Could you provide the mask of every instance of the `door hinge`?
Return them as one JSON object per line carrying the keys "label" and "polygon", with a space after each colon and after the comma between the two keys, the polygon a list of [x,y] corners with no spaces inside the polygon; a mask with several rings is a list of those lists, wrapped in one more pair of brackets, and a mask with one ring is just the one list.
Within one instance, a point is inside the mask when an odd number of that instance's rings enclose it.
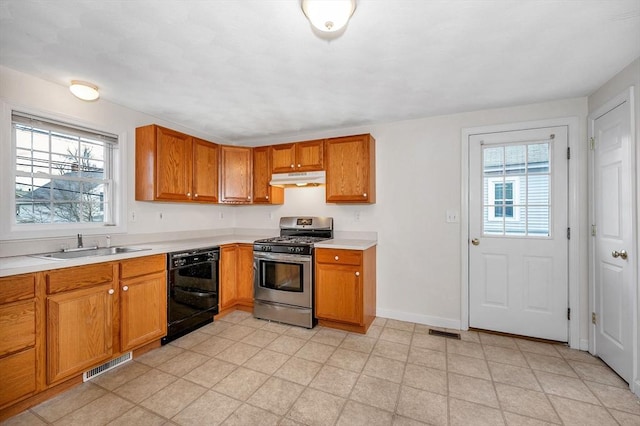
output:
{"label": "door hinge", "polygon": [[571,154],[570,147],[568,147],[567,150],[567,158],[568,160],[571,159]]}
{"label": "door hinge", "polygon": [[594,137],[590,137],[589,140],[589,145],[591,150],[594,150],[595,148],[595,141]]}
{"label": "door hinge", "polygon": [[571,310],[572,309],[568,308],[567,313],[567,320],[570,320],[571,319],[570,314]]}
{"label": "door hinge", "polygon": [[571,230],[569,226],[567,229],[567,239],[570,240],[571,236]]}
{"label": "door hinge", "polygon": [[594,223],[591,228],[591,234],[592,236],[596,236],[597,234],[597,227]]}
{"label": "door hinge", "polygon": [[597,321],[597,317],[595,312],[592,312],[591,320],[592,324],[596,325]]}

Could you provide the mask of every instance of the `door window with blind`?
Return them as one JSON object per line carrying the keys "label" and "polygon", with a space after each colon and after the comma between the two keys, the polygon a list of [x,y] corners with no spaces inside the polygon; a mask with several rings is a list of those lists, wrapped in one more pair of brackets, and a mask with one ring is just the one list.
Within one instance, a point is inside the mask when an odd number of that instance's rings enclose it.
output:
{"label": "door window with blind", "polygon": [[112,224],[114,216],[114,152],[117,147],[117,136],[13,111],[12,116],[12,134],[15,150],[15,207],[14,224],[24,225],[33,224]]}

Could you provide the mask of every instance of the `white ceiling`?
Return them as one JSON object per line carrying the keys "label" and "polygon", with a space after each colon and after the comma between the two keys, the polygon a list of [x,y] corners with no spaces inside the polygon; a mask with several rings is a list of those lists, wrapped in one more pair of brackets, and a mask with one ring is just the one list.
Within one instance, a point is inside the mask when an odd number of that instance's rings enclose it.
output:
{"label": "white ceiling", "polygon": [[588,95],[640,55],[640,0],[360,0],[344,36],[332,41],[321,40],[311,30],[297,0],[83,0],[0,0],[0,64],[66,86],[71,79],[87,80],[100,86],[102,98],[194,129],[222,142],[250,143],[317,131]]}

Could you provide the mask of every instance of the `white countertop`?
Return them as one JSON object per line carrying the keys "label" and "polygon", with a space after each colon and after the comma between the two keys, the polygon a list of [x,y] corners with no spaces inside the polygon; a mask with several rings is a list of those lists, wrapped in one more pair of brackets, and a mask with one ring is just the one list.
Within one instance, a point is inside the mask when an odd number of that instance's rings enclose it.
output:
{"label": "white countertop", "polygon": [[[145,248],[141,251],[102,256],[84,257],[72,259],[52,259],[27,256],[0,257],[0,277],[15,275],[69,267],[121,260],[171,252],[217,246],[234,243],[245,243],[250,244],[259,239],[267,238],[274,235],[253,235],[232,234],[203,238],[179,240],[141,244],[126,245],[128,247]],[[334,239],[320,243],[316,243],[314,247],[323,248],[364,250],[377,244],[376,240],[340,239]]]}

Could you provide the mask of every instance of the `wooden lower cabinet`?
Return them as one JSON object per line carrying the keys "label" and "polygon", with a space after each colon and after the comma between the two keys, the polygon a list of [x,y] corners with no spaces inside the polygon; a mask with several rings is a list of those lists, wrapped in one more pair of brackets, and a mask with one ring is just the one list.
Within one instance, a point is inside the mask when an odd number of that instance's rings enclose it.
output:
{"label": "wooden lower cabinet", "polygon": [[357,250],[327,249],[321,248],[316,249],[315,282],[315,313],[320,325],[357,332],[365,333],[375,318],[376,304],[376,246],[363,251]]}
{"label": "wooden lower cabinet", "polygon": [[230,244],[221,246],[220,251],[220,278],[219,309],[220,315],[231,309],[239,308],[246,310],[251,310],[253,306],[253,246],[250,244]]}

